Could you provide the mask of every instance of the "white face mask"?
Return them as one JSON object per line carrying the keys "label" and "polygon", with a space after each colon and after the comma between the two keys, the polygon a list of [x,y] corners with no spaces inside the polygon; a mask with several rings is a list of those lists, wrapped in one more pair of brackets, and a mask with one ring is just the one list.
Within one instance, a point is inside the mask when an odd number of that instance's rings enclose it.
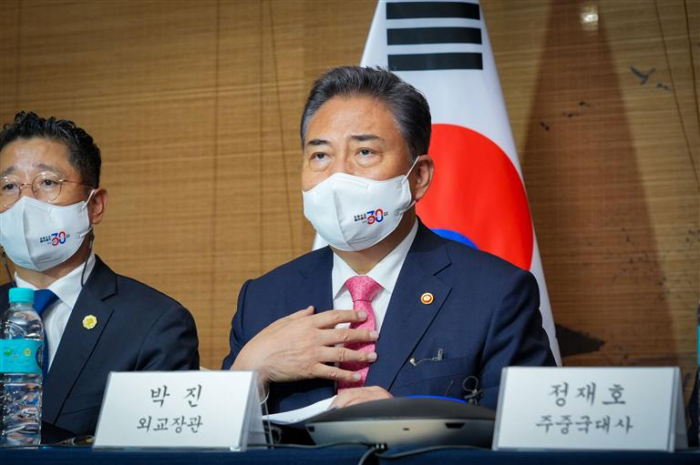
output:
{"label": "white face mask", "polygon": [[14,264],[22,268],[42,272],[63,263],[75,254],[92,228],[89,220],[87,206],[94,192],[92,191],[88,199],[68,206],[61,206],[45,203],[30,197],[23,197],[9,209],[0,215],[0,244]]}
{"label": "white face mask", "polygon": [[383,181],[372,180],[344,173],[336,173],[310,190],[302,192],[305,216],[312,224],[320,236],[332,247],[344,251],[360,251],[373,246],[385,238],[397,228],[405,212],[414,205],[407,176],[416,164],[417,159],[407,174]]}

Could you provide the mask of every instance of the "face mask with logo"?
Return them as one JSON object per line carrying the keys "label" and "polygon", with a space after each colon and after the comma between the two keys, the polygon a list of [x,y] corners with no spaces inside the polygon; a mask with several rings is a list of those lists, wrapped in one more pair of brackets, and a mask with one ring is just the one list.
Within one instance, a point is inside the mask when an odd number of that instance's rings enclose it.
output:
{"label": "face mask with logo", "polygon": [[45,203],[30,197],[23,197],[4,213],[0,213],[0,244],[14,264],[22,268],[42,272],[63,263],[75,254],[92,228],[89,220],[87,206],[94,192],[93,190],[87,200],[66,206],[61,206]]}
{"label": "face mask with logo", "polygon": [[416,164],[416,160],[406,175],[402,175],[383,181],[378,181],[342,173],[336,173],[313,188],[303,192],[304,215],[312,224],[322,239],[335,249],[346,251],[359,251],[369,248],[383,240],[397,228],[405,212],[414,205],[407,176]]}

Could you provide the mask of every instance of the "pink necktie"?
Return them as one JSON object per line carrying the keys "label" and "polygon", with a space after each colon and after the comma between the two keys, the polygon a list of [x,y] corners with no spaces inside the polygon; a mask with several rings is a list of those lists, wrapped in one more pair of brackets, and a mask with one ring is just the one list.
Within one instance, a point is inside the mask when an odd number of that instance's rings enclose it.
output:
{"label": "pink necktie", "polygon": [[[347,280],[345,284],[350,293],[353,303],[353,309],[359,311],[365,311],[367,314],[367,318],[364,322],[358,323],[351,323],[350,329],[365,329],[369,331],[376,331],[376,325],[374,312],[371,301],[383,287],[371,278],[366,276],[355,276]],[[342,369],[358,372],[361,376],[360,380],[353,382],[340,381],[338,384],[338,392],[344,389],[364,386],[370,364],[363,362],[344,362],[339,365]],[[356,350],[368,353],[375,351],[375,343],[349,343],[345,345],[348,349]]]}

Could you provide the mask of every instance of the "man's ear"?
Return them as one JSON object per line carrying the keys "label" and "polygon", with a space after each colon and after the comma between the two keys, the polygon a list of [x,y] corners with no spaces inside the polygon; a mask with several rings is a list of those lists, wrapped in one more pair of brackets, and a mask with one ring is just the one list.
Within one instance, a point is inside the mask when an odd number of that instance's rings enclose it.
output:
{"label": "man's ear", "polygon": [[434,164],[432,158],[427,153],[419,156],[414,167],[412,177],[412,184],[414,196],[414,200],[417,202],[423,198],[427,192],[433,179],[434,169]]}
{"label": "man's ear", "polygon": [[108,201],[108,193],[106,189],[98,188],[94,190],[91,200],[88,205],[88,210],[91,224],[95,225],[99,224],[102,220]]}

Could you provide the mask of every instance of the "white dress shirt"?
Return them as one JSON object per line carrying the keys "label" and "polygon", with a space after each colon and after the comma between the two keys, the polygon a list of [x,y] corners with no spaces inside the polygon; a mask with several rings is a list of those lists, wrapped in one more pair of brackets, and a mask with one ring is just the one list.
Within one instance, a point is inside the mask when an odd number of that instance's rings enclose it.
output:
{"label": "white dress shirt", "polygon": [[[96,260],[92,252],[86,263],[79,266],[75,269],[65,276],[57,280],[47,288],[57,295],[58,300],[47,308],[43,313],[42,318],[46,337],[49,342],[48,350],[49,352],[49,369],[53,362],[59,345],[72,311],[82,290],[82,286],[81,279],[84,267],[87,266],[85,273],[85,280],[86,282],[94,268]],[[15,282],[18,287],[24,287],[38,290],[36,287],[20,278],[15,272]]]}
{"label": "white dress shirt", "polygon": [[[376,331],[379,332],[388,308],[389,303],[400,272],[404,262],[417,233],[418,227],[418,220],[416,220],[409,234],[366,275],[382,286],[382,288],[372,301],[372,307],[375,313]],[[333,257],[332,281],[333,307],[338,310],[353,310],[353,302],[349,291],[345,285],[346,280],[358,275],[345,261],[335,253]],[[349,326],[346,324],[338,327]]]}

